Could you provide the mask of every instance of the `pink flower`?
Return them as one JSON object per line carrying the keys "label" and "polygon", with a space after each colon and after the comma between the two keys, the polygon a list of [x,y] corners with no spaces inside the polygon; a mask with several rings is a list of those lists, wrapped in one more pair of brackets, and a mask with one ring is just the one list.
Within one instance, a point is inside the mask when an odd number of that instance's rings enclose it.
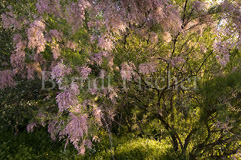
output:
{"label": "pink flower", "polygon": [[151,63],[143,63],[139,65],[139,72],[143,74],[147,74],[156,72],[156,69],[157,65],[156,67],[157,64],[153,62],[149,62]]}
{"label": "pink flower", "polygon": [[91,95],[96,95],[97,93],[97,88],[95,86],[91,88],[89,88],[89,93],[90,91]]}
{"label": "pink flower", "polygon": [[44,12],[49,13],[51,12],[50,1],[48,0],[38,0],[37,4],[36,2],[36,7],[38,11],[40,14],[44,14]]}
{"label": "pink flower", "polygon": [[80,92],[79,91],[79,86],[75,83],[71,83],[70,87],[68,88],[64,91],[59,93],[56,97],[57,105],[58,103],[59,112],[62,112],[68,109],[72,106],[73,106],[73,107],[78,105],[78,99],[77,95],[78,96]]}
{"label": "pink flower", "polygon": [[100,66],[101,65],[103,60],[102,57],[103,57],[102,53],[98,53],[94,54],[91,58],[95,63],[96,61],[96,64]]}
{"label": "pink flower", "polygon": [[11,27],[13,23],[13,19],[8,17],[4,12],[2,15],[3,28],[6,29],[7,29]]}
{"label": "pink flower", "polygon": [[102,113],[101,109],[99,107],[95,106],[93,110],[93,114],[95,118],[99,124],[100,125],[102,125],[101,121]]}
{"label": "pink flower", "polygon": [[36,47],[37,51],[37,54],[44,51],[45,49],[46,42],[43,32],[45,30],[45,26],[44,23],[39,20],[35,20],[32,24],[31,22],[30,28],[27,30],[28,34],[28,47],[31,49],[35,49]]}
{"label": "pink flower", "polygon": [[22,41],[22,35],[20,34],[14,34],[13,41],[15,44],[16,44]]}
{"label": "pink flower", "polygon": [[107,28],[107,30],[110,30],[116,33],[119,33],[119,31],[125,31],[127,27],[126,23],[121,19],[121,17],[115,9],[115,6],[114,6],[110,4],[108,5],[111,5],[107,8],[106,9],[104,13],[105,20],[105,24]]}
{"label": "pink flower", "polygon": [[36,2],[36,7],[39,13],[42,14],[46,13],[51,14],[53,14],[58,17],[59,16],[63,15],[59,12],[61,9],[60,1],[58,0],[38,0],[37,4]]}
{"label": "pink flower", "polygon": [[66,45],[66,47],[72,49],[72,50],[76,50],[78,46],[78,44],[74,42],[70,41],[68,41]]}
{"label": "pink flower", "polygon": [[13,12],[12,6],[11,5],[7,7],[9,11],[2,14],[2,18],[3,26],[4,29],[8,29],[13,26],[15,30],[16,29],[20,29],[22,28],[20,24],[15,18]]}
{"label": "pink flower", "polygon": [[99,75],[99,77],[103,79],[106,75],[107,74],[105,70],[101,69]]}
{"label": "pink flower", "polygon": [[87,79],[89,74],[91,73],[91,68],[87,67],[88,66],[83,66],[82,68],[81,66],[81,71],[80,72],[81,76],[83,79]]}
{"label": "pink flower", "polygon": [[24,50],[26,47],[26,41],[19,41],[16,45],[16,49],[15,50],[16,52],[20,51],[24,51]]}
{"label": "pink flower", "polygon": [[16,53],[11,55],[10,59],[11,61],[11,65],[15,68],[23,68],[24,63],[25,59],[25,52],[23,51],[17,51]]}
{"label": "pink flower", "polygon": [[85,9],[90,6],[90,3],[88,1],[82,0],[77,3],[73,3],[69,4],[69,7],[68,5],[66,11],[67,9],[66,19],[69,25],[71,25],[73,30],[75,31],[83,24],[83,20],[85,16]]}
{"label": "pink flower", "polygon": [[59,44],[53,44],[51,47],[53,55],[54,60],[57,60],[60,55],[61,49],[59,48]]}
{"label": "pink flower", "polygon": [[194,9],[198,12],[202,11],[204,7],[204,3],[200,1],[194,1],[192,7],[193,5],[193,9]]}
{"label": "pink flower", "polygon": [[37,125],[36,121],[35,123],[31,123],[27,125],[27,131],[31,133],[33,132],[33,128]]}
{"label": "pink flower", "polygon": [[51,135],[51,139],[54,140],[56,140],[56,136],[61,130],[61,125],[63,122],[62,121],[58,122],[57,120],[51,120],[48,125],[48,131]]}
{"label": "pink flower", "polygon": [[173,66],[174,66],[181,63],[185,63],[185,60],[183,58],[179,57],[174,57],[170,60],[172,65]]}
{"label": "pink flower", "polygon": [[50,30],[46,35],[46,39],[49,43],[52,39],[56,39],[54,40],[58,41],[62,40],[63,36],[63,33],[59,31],[54,29],[55,30]]}
{"label": "pink flower", "polygon": [[53,79],[60,78],[61,78],[69,74],[71,74],[69,73],[73,70],[70,68],[69,68],[62,63],[58,63],[57,65],[53,67],[52,72],[51,74]]}
{"label": "pink flower", "polygon": [[28,65],[26,66],[27,70],[27,79],[34,79],[34,72],[35,70],[33,65]]}
{"label": "pink flower", "polygon": [[88,132],[87,116],[85,115],[75,115],[72,113],[70,113],[70,120],[65,128],[64,133],[64,135],[68,136],[68,140],[73,144],[80,154],[84,154],[85,150],[84,144],[85,145],[90,146],[90,143],[92,142],[86,142],[86,144],[84,140],[82,144],[79,144],[79,143],[83,138],[84,134],[87,134]]}
{"label": "pink flower", "polygon": [[14,77],[15,73],[13,71],[9,70],[3,70],[5,71],[0,71],[0,89],[2,89],[6,87],[8,87],[15,86],[16,84],[13,77]]}
{"label": "pink flower", "polygon": [[114,46],[111,40],[106,38],[106,36],[102,36],[99,40],[98,42],[98,46],[102,49],[109,51],[111,51],[112,50]]}
{"label": "pink flower", "polygon": [[118,97],[117,90],[115,89],[109,89],[109,97],[112,103],[115,104],[116,104],[116,98]]}
{"label": "pink flower", "polygon": [[219,62],[222,66],[226,66],[226,65],[229,61],[229,57],[230,57],[229,53],[229,49],[233,48],[234,46],[235,45],[228,43],[230,42],[225,42],[217,41],[219,42],[215,42],[213,48],[214,48],[214,52],[218,53],[217,54],[216,57]]}
{"label": "pink flower", "polygon": [[121,77],[124,79],[131,80],[133,73],[134,73],[133,68],[133,67],[129,65],[125,62],[123,63],[122,64],[121,70],[120,74],[121,72]]}

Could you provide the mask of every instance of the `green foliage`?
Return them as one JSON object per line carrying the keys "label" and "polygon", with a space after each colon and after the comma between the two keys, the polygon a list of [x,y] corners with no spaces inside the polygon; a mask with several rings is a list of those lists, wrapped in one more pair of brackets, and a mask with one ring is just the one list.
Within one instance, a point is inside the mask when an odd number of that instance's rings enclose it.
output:
{"label": "green foliage", "polygon": [[[73,159],[80,160],[86,160],[90,159],[97,160],[101,159],[105,160],[112,159],[110,144],[108,135],[104,133],[100,143],[94,144],[93,148],[88,150],[84,156],[78,155],[76,150],[70,145],[68,145],[65,151],[64,148],[65,142],[61,141],[52,141],[47,132],[45,127],[41,129],[38,129],[32,133],[22,132],[15,136],[6,132],[0,135],[0,159],[5,159],[14,160],[21,159],[19,160],[42,159],[51,159],[56,160],[60,159],[67,160]],[[115,159],[118,160],[154,160],[180,160],[185,159],[181,154],[177,152],[173,152],[170,145],[164,140],[159,142],[151,139],[145,138],[140,138],[134,135],[130,134],[122,137],[113,136],[113,146],[112,151]]]}
{"label": "green foliage", "polygon": [[[52,110],[53,112],[55,108],[51,107],[55,104],[51,101],[51,103],[48,101],[44,101],[44,98],[53,96],[56,94],[56,90],[51,90],[50,92],[46,90],[41,90],[41,81],[39,80],[31,80],[27,81],[22,81],[18,83],[16,87],[12,88],[7,88],[5,89],[0,91],[0,132],[9,131],[15,132],[17,134],[19,131],[26,130],[26,126],[28,125],[30,121],[34,120],[36,121],[35,117],[38,113],[38,111],[46,112]],[[46,84],[46,88],[49,87],[47,83]]]}
{"label": "green foliage", "polygon": [[62,150],[64,149],[64,143],[62,142],[57,141],[55,142],[51,140],[48,133],[44,127],[43,129],[37,130],[33,133],[27,133],[26,131],[22,132],[15,136],[11,133],[7,132],[2,133],[0,137],[1,139],[0,144],[1,142],[0,149],[0,159],[10,159],[15,160],[19,159],[21,160],[42,159],[57,159],[73,159],[78,156],[75,149],[67,147],[66,151]]}

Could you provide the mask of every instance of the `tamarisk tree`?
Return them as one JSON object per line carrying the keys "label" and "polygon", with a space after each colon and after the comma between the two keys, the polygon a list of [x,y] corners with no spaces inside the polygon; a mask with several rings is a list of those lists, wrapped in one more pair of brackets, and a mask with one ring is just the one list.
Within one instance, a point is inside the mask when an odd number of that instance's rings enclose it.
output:
{"label": "tamarisk tree", "polygon": [[[13,32],[12,42],[14,46],[9,58],[1,67],[0,76],[0,88],[17,87],[20,80],[29,80],[38,79],[42,80],[42,89],[46,89],[45,83],[51,82],[53,86],[47,89],[52,93],[51,88],[57,87],[57,91],[53,94],[46,95],[43,101],[49,105],[42,105],[32,122],[26,127],[31,133],[36,125],[47,125],[53,140],[63,139],[75,146],[79,153],[84,154],[87,147],[91,149],[93,141],[99,141],[98,130],[105,127],[110,134],[120,124],[130,132],[137,132],[141,135],[168,138],[174,150],[188,156],[192,159],[199,157],[226,157],[238,153],[240,147],[240,66],[241,28],[241,3],[237,0],[212,1],[174,0],[37,0],[32,1],[24,0],[22,5],[9,2],[4,2],[6,12],[2,14],[2,27]],[[151,123],[156,125],[155,132],[146,129]]]}

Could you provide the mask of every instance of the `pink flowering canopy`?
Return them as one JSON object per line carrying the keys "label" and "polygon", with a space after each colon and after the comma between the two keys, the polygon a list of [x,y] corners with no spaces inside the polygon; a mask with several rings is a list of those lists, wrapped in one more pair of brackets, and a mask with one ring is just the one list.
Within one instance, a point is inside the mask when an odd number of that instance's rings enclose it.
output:
{"label": "pink flowering canopy", "polygon": [[[213,146],[220,141],[226,143],[225,136],[237,138],[237,131],[224,126],[230,124],[231,120],[226,123],[220,122],[216,116],[215,122],[210,119],[218,112],[213,107],[210,100],[207,104],[204,98],[198,101],[205,89],[199,91],[182,89],[197,87],[197,84],[184,83],[187,87],[181,88],[175,85],[180,85],[184,80],[198,77],[200,81],[199,88],[204,82],[221,77],[240,71],[241,24],[241,3],[237,0],[209,1],[175,0],[69,0],[36,0],[29,5],[23,6],[9,3],[2,17],[3,29],[12,30],[14,48],[10,54],[9,65],[0,71],[0,89],[16,86],[20,80],[40,79],[44,81],[50,81],[58,90],[56,97],[52,97],[57,111],[51,112],[40,110],[37,117],[41,118],[41,122],[36,120],[28,125],[28,131],[33,132],[35,126],[48,124],[48,130],[53,140],[60,139],[66,140],[66,145],[69,143],[73,144],[80,154],[84,154],[86,149],[92,147],[92,142],[97,140],[99,128],[105,128],[110,131],[108,123],[112,123],[121,113],[126,114],[125,108],[138,108],[147,114],[141,117],[143,123],[149,119],[158,119],[167,131],[170,136],[174,149],[186,152],[190,140],[203,131],[211,140],[210,144],[206,143],[204,138],[200,138],[201,144],[193,143],[194,148],[189,154],[193,156],[203,152],[205,146]],[[224,94],[224,98],[216,102],[228,106],[232,106],[229,111],[238,111]],[[221,128],[220,137],[211,132],[215,128]],[[231,98],[240,90],[235,89]],[[203,125],[196,125],[203,118]],[[207,108],[200,107],[206,103]],[[227,130],[227,134],[223,134],[223,130]],[[182,130],[179,126],[186,126]],[[146,132],[139,128],[141,133]],[[189,113],[192,109],[196,112]],[[167,84],[164,80],[170,80]],[[128,122],[132,123],[132,117]],[[176,78],[167,77],[171,75]]]}

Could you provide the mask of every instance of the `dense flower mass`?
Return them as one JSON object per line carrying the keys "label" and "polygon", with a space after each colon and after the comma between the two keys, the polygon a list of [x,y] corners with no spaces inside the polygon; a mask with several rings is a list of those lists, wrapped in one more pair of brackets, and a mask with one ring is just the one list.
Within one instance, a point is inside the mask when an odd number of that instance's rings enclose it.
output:
{"label": "dense flower mass", "polygon": [[85,9],[90,6],[90,3],[89,2],[85,0],[81,0],[76,3],[70,3],[68,7],[67,5],[67,10],[66,19],[68,23],[69,24],[71,25],[73,30],[75,31],[76,30],[83,24],[83,20],[85,17]]}
{"label": "dense flower mass", "polygon": [[16,52],[17,53],[11,55],[10,60],[11,58],[11,65],[15,68],[19,68],[17,67],[22,68],[23,68],[24,63],[25,59],[25,52],[23,51],[20,51]]}
{"label": "dense flower mass", "polygon": [[92,56],[92,60],[98,65],[101,65],[103,61],[103,60],[102,56],[103,57],[102,53],[97,53]]}
{"label": "dense flower mass", "polygon": [[45,28],[45,24],[39,20],[35,20],[34,22],[30,24],[30,28],[28,30],[28,47],[31,49],[36,49],[36,52],[37,54],[44,51],[45,50],[46,40],[44,36],[43,30],[44,32]]}
{"label": "dense flower mass", "polygon": [[21,29],[22,27],[20,23],[15,17],[14,13],[13,15],[13,10],[12,6],[8,6],[7,8],[9,11],[2,14],[2,16],[3,28],[7,29],[12,27],[12,25],[14,29]]}
{"label": "dense flower mass", "polygon": [[5,71],[0,71],[0,89],[2,89],[6,87],[10,87],[15,86],[16,82],[15,84],[14,76],[14,74],[15,76],[14,71],[8,70],[3,70]]}
{"label": "dense flower mass", "polygon": [[107,36],[102,36],[99,40],[98,45],[100,48],[108,51],[112,50],[114,46],[113,47],[113,42],[109,39],[105,37]]}
{"label": "dense flower mass", "polygon": [[58,59],[58,58],[60,55],[61,50],[60,49],[59,44],[55,44],[51,46],[52,51],[53,55],[53,57],[55,60]]}
{"label": "dense flower mass", "polygon": [[147,74],[156,72],[157,65],[156,67],[157,64],[153,62],[149,62],[151,63],[144,63],[139,65],[139,72],[143,74]]}
{"label": "dense flower mass", "polygon": [[83,66],[83,68],[82,66],[80,70],[81,78],[86,79],[88,78],[88,76],[91,72],[91,68],[87,67],[88,66]]}
{"label": "dense flower mass", "polygon": [[222,66],[226,66],[226,65],[229,61],[230,53],[229,55],[229,51],[233,46],[234,48],[234,45],[227,42],[216,42],[218,43],[214,43],[214,51],[218,53],[218,55],[216,55],[217,60],[219,61]]}
{"label": "dense flower mass", "polygon": [[53,79],[62,78],[67,75],[70,74],[70,73],[72,69],[68,67],[62,63],[59,62],[58,64],[53,67],[51,74]]}
{"label": "dense flower mass", "polygon": [[59,112],[62,112],[70,108],[70,107],[74,107],[78,105],[78,100],[77,96],[78,96],[80,92],[79,91],[79,87],[76,83],[72,83],[69,88],[65,89],[64,91],[59,93],[56,98],[57,104],[58,104]]}
{"label": "dense flower mass", "polygon": [[[56,140],[56,135],[58,135],[61,130],[61,126],[64,125],[64,121],[59,121],[54,119],[50,121],[48,125],[48,131],[51,135],[51,138],[54,140]],[[60,136],[62,136],[61,133]]]}
{"label": "dense flower mass", "polygon": [[133,67],[128,64],[125,62],[123,64],[122,62],[121,68],[121,72],[120,70],[121,76],[123,79],[131,80],[132,76],[134,72]]}
{"label": "dense flower mass", "polygon": [[53,30],[51,30],[47,33],[46,33],[45,37],[48,42],[52,41],[53,39],[57,41],[61,41],[63,37],[63,33],[62,32],[55,29]]}
{"label": "dense flower mass", "polygon": [[[69,141],[73,144],[80,154],[84,154],[85,152],[85,146],[88,146],[90,149],[92,145],[91,141],[87,140],[88,141],[83,140],[84,133],[85,134],[89,133],[88,132],[87,116],[85,115],[75,115],[72,113],[70,113],[70,120],[67,125],[63,133],[69,137]],[[82,141],[82,143],[80,146],[80,142]]]}
{"label": "dense flower mass", "polygon": [[62,15],[61,11],[60,11],[61,9],[60,0],[38,0],[36,4],[36,9],[37,9],[39,14],[41,14],[41,15],[45,13],[52,14],[53,14],[58,17]]}

